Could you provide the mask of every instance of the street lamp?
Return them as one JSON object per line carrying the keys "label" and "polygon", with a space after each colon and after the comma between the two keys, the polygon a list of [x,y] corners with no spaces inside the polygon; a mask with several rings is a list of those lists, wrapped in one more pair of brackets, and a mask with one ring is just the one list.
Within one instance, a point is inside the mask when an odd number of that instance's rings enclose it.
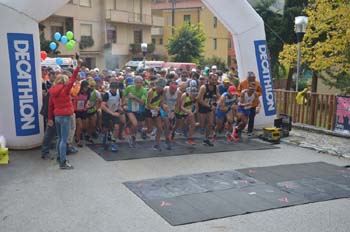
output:
{"label": "street lamp", "polygon": [[298,92],[298,86],[300,71],[301,50],[301,43],[303,39],[304,35],[306,31],[306,27],[308,22],[308,17],[304,16],[297,16],[299,17],[295,17],[295,31],[297,36],[298,48],[297,67],[296,87],[296,92]]}
{"label": "street lamp", "polygon": [[144,69],[145,71],[146,63],[146,59],[147,47],[148,47],[147,43],[141,43],[141,50],[143,54]]}

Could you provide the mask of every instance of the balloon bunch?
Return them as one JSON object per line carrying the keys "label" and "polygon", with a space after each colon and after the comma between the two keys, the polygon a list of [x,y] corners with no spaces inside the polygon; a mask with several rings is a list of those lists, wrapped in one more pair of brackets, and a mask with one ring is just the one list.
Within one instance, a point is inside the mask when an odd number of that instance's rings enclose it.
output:
{"label": "balloon bunch", "polygon": [[[54,35],[55,40],[57,41],[61,41],[62,44],[66,45],[67,52],[68,51],[72,51],[76,44],[76,41],[72,38],[74,38],[74,35],[72,31],[68,31],[67,30],[66,35],[62,35],[58,32],[57,31]],[[51,42],[50,44],[50,48],[53,52],[57,47],[57,46],[56,42]]]}

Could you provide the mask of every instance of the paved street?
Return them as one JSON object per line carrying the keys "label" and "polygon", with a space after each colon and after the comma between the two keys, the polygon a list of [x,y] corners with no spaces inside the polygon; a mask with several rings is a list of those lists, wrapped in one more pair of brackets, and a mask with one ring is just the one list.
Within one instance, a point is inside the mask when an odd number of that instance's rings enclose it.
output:
{"label": "paved street", "polygon": [[34,232],[43,231],[106,232],[110,231],[127,232],[150,231],[154,232],[177,231],[212,231],[216,232],[233,231],[302,231],[315,232],[325,231],[348,232],[350,227],[350,199],[343,199],[285,208],[209,221],[174,227],[170,225],[124,186],[122,182],[127,181],[186,174],[262,166],[322,161],[341,166],[350,165],[350,160],[315,151],[283,143],[279,145],[279,149],[190,155],[112,162],[107,162],[85,147],[76,155],[69,157],[75,169],[67,171],[59,170],[55,161],[47,161],[41,160],[39,150],[23,151],[11,151],[11,164],[7,166],[0,166],[0,232]]}

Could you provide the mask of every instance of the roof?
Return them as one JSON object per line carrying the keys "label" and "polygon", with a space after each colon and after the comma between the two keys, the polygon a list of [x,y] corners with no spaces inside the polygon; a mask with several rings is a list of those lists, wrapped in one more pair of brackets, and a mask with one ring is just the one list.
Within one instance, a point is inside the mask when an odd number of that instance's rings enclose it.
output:
{"label": "roof", "polygon": [[[179,9],[194,8],[204,7],[204,5],[201,0],[187,0],[185,1],[177,1],[175,4],[175,9]],[[152,10],[167,10],[172,9],[172,3],[170,2],[162,2],[160,3],[152,3]]]}

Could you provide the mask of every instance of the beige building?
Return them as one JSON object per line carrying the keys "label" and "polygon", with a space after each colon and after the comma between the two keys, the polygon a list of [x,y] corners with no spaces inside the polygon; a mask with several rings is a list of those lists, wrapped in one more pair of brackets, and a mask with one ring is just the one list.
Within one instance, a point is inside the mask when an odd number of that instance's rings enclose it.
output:
{"label": "beige building", "polygon": [[85,58],[90,68],[96,67],[113,69],[118,68],[122,68],[127,61],[131,59],[142,59],[142,54],[140,44],[147,42],[149,51],[153,53],[153,47],[151,41],[151,27],[163,27],[163,19],[160,17],[152,17],[151,12],[151,0],[71,0],[61,9],[44,21],[40,23],[43,27],[43,31],[47,40],[54,40],[53,35],[57,32],[64,34],[69,30],[73,31],[77,46],[71,51],[67,51],[61,42],[58,49],[61,52],[60,57],[74,56],[75,52],[80,52],[81,57]]}
{"label": "beige building", "polygon": [[[202,25],[207,37],[204,50],[204,57],[209,58],[215,56],[219,57],[229,66],[230,66],[234,58],[230,52],[232,45],[232,36],[224,26],[202,2],[201,0],[176,0],[174,7],[174,24],[176,28],[186,22],[192,24],[200,24]],[[165,47],[169,38],[172,34],[172,8],[173,10],[172,0],[153,0],[152,9],[153,14],[164,18],[164,27],[163,34],[156,36],[152,34],[152,40],[156,47],[156,52],[164,52],[167,56]]]}

